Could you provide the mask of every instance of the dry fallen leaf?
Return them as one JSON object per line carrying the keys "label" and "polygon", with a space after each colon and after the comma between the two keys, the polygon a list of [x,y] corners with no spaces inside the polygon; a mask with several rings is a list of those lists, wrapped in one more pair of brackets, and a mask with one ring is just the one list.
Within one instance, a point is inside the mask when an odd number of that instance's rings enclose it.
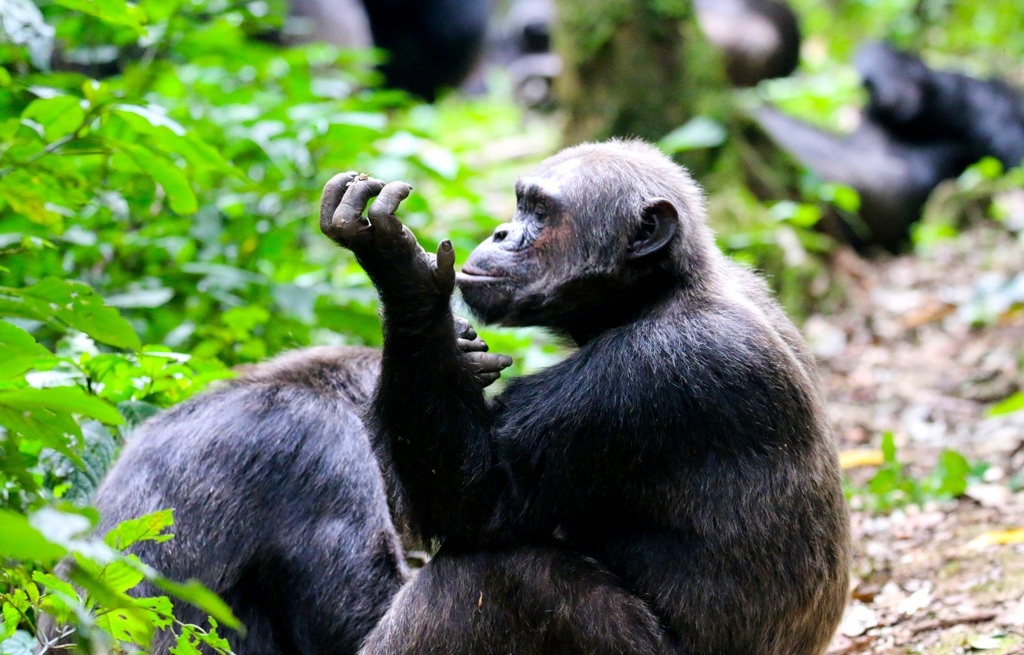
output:
{"label": "dry fallen leaf", "polygon": [[840,633],[849,637],[855,637],[864,634],[868,629],[876,627],[879,625],[876,611],[861,603],[854,601],[847,609],[840,625],[839,630]]}
{"label": "dry fallen leaf", "polygon": [[868,448],[860,448],[841,451],[839,454],[840,467],[845,470],[859,467],[870,466],[880,466],[884,461],[884,456],[881,450]]}
{"label": "dry fallen leaf", "polygon": [[966,547],[969,549],[980,549],[991,545],[1000,544],[1007,544],[1024,543],[1024,527],[1006,531],[996,531],[983,533],[968,543]]}

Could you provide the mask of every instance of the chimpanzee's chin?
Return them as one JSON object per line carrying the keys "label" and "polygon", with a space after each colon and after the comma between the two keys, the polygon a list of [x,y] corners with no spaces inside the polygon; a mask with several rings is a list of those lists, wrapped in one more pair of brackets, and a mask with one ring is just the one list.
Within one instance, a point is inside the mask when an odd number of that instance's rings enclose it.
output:
{"label": "chimpanzee's chin", "polygon": [[476,318],[480,321],[487,324],[501,324],[508,314],[510,299],[508,291],[495,284],[464,283],[460,280],[459,286],[464,301]]}

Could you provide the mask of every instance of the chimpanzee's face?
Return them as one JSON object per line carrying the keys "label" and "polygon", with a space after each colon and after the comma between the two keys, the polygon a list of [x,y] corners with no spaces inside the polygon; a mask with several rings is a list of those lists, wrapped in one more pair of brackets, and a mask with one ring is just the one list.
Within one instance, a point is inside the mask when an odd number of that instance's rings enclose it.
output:
{"label": "chimpanzee's face", "polygon": [[473,250],[457,278],[464,299],[476,315],[486,322],[510,325],[549,325],[542,308],[558,296],[573,268],[573,255],[581,237],[575,234],[576,218],[563,187],[571,181],[570,174],[580,163],[574,160],[521,179],[515,185],[517,205],[512,221],[498,226],[492,235]]}

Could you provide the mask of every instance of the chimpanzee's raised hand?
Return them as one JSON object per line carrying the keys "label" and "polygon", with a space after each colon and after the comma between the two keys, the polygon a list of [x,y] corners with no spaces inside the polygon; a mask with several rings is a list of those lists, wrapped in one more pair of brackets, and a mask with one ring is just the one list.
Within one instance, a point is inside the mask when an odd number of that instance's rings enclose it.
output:
{"label": "chimpanzee's raised hand", "polygon": [[457,338],[456,343],[463,361],[482,387],[486,387],[500,378],[501,371],[512,364],[512,358],[505,355],[487,352],[488,346],[466,319],[459,317],[454,317],[454,325]]}
{"label": "chimpanzee's raised hand", "polygon": [[[450,240],[441,241],[436,255],[426,252],[413,234],[395,215],[399,205],[409,194],[412,187],[404,182],[397,181],[389,183],[353,172],[348,172],[333,177],[324,188],[321,201],[320,224],[323,233],[340,245],[351,250],[381,292],[403,290],[447,300],[453,291],[455,282],[454,253]],[[368,210],[365,205],[376,196]]]}

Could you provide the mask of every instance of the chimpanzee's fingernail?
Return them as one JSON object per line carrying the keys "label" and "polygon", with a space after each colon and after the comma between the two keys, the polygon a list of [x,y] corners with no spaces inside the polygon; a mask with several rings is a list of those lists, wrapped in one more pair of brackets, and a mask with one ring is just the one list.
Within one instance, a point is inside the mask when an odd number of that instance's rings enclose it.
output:
{"label": "chimpanzee's fingernail", "polygon": [[444,240],[441,244],[441,248],[446,252],[450,252],[453,248],[451,243],[450,240]]}

